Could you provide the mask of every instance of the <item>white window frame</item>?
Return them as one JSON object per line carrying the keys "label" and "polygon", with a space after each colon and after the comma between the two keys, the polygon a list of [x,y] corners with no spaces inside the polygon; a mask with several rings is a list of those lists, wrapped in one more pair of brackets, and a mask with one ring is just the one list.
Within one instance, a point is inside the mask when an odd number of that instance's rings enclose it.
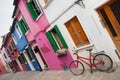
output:
{"label": "white window frame", "polygon": [[22,34],[23,35],[17,23],[15,26],[15,28],[16,30],[20,38],[21,38]]}
{"label": "white window frame", "polygon": [[[36,21],[38,20],[43,13],[43,11],[38,1],[39,0],[36,0],[37,5],[39,8],[41,12],[41,14],[37,16]],[[28,2],[32,1],[30,0],[26,1]]]}
{"label": "white window frame", "polygon": [[57,37],[59,38],[60,42],[60,43],[59,45],[59,43],[52,31],[54,28],[51,30],[52,36],[54,39],[60,50],[61,49],[62,49],[60,46],[61,43],[62,47],[63,46],[64,49],[64,47],[59,37],[57,33]]}
{"label": "white window frame", "polygon": [[12,34],[12,38],[15,44],[16,45],[17,45],[17,41],[15,36],[16,35]]}

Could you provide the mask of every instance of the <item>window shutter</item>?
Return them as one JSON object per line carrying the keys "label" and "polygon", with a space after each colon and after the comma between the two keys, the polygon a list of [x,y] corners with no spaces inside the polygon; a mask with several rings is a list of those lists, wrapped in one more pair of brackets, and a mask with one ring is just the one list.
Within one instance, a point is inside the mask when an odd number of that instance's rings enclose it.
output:
{"label": "window shutter", "polygon": [[36,9],[36,14],[39,15],[42,13],[39,6],[38,5],[36,1],[37,0],[33,0],[33,1],[35,4],[37,8]]}
{"label": "window shutter", "polygon": [[25,26],[25,31],[27,32],[29,29],[29,27],[27,23],[24,18],[23,16],[22,21],[24,22]]}
{"label": "window shutter", "polygon": [[49,30],[46,34],[47,37],[51,45],[55,52],[59,49],[53,37],[52,36],[51,32]]}
{"label": "window shutter", "polygon": [[26,4],[28,8],[28,10],[29,10],[31,15],[34,20],[37,18],[37,14],[35,12],[33,7],[32,6],[31,2],[27,2]]}
{"label": "window shutter", "polygon": [[69,48],[68,47],[62,35],[57,26],[56,24],[54,28],[58,35],[61,41],[65,48]]}
{"label": "window shutter", "polygon": [[21,22],[22,21],[18,21],[18,25],[20,28],[23,34],[25,34],[26,31],[25,30]]}

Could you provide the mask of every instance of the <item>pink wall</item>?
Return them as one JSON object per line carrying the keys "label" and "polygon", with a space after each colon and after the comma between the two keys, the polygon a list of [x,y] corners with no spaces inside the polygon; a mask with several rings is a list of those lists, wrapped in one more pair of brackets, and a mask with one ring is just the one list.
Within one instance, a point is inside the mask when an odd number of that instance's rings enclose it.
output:
{"label": "pink wall", "polygon": [[40,44],[39,47],[41,51],[42,54],[47,62],[48,65],[50,69],[55,70],[59,70],[64,68],[60,65],[65,63],[67,66],[67,68],[72,60],[72,58],[69,52],[67,52],[67,56],[66,56],[59,58],[57,57],[57,53],[54,52],[52,48],[45,35],[45,33],[40,33],[36,38],[37,43]]}
{"label": "pink wall", "polygon": [[[45,28],[50,27],[47,25],[50,25],[44,13],[42,14],[40,18],[36,21],[33,20],[26,6],[26,0],[22,1],[24,0],[20,0],[19,4],[18,5],[21,12],[21,14],[18,15],[21,15],[22,14],[24,17],[30,28],[30,30],[28,34],[26,36],[29,42],[30,41],[35,39],[38,45],[41,52],[41,54],[42,54],[50,69],[55,70],[63,69],[64,68],[60,65],[65,63],[67,66],[68,66],[72,60],[72,58],[70,54],[68,53],[70,52],[67,52],[67,56],[60,58],[57,57],[56,52],[55,54],[45,35],[45,31],[42,30],[47,29]],[[43,31],[41,32],[39,31]]]}
{"label": "pink wall", "polygon": [[[28,10],[27,6],[26,5],[26,0],[20,0],[19,4],[18,5],[22,15],[23,15],[25,19],[28,24],[29,28],[30,26],[30,31],[26,36],[28,40],[29,41],[33,40],[35,35],[40,31],[45,29],[43,28],[48,25],[48,22],[44,14],[44,12],[39,19],[39,20],[36,21],[32,19],[32,17]],[[20,14],[19,13],[19,15],[20,15]]]}

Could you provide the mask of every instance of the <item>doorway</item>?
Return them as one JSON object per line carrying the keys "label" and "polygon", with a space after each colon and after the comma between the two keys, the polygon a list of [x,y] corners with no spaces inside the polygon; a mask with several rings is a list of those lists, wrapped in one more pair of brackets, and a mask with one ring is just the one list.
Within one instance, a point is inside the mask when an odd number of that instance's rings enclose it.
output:
{"label": "doorway", "polygon": [[101,19],[104,24],[104,26],[108,32],[111,37],[111,38],[113,41],[119,52],[120,52],[120,0],[110,0],[109,2],[97,9],[97,11]]}
{"label": "doorway", "polygon": [[34,54],[35,52],[35,55],[42,69],[42,70],[48,67],[48,66],[40,51],[37,45],[35,45],[32,47]]}

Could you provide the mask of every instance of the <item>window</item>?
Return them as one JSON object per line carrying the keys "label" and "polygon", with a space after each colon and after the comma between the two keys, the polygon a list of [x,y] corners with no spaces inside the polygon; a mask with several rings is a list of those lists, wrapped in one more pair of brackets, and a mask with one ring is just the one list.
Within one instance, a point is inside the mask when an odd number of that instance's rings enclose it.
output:
{"label": "window", "polygon": [[7,58],[7,57],[5,53],[3,53],[5,58],[6,60]]}
{"label": "window", "polygon": [[12,39],[11,45],[13,49],[17,49],[16,48],[14,41]]}
{"label": "window", "polygon": [[9,68],[13,68],[13,66],[12,62],[10,62],[7,64],[11,67]]}
{"label": "window", "polygon": [[23,34],[26,34],[29,29],[28,25],[23,17],[22,18],[19,22],[18,20],[18,24]]}
{"label": "window", "polygon": [[78,47],[90,44],[90,43],[83,29],[78,20],[76,16],[72,18],[72,19],[65,23],[65,25],[73,41],[77,47]]}
{"label": "window", "polygon": [[58,44],[60,49],[64,48],[64,47],[56,31],[54,30],[56,29],[52,29],[51,31],[52,35],[57,43],[57,46]]}
{"label": "window", "polygon": [[30,49],[31,48],[27,48],[26,51],[28,57],[30,61],[34,60],[33,56]]}
{"label": "window", "polygon": [[12,52],[12,49],[10,45],[7,47],[9,47],[9,51]]}
{"label": "window", "polygon": [[13,64],[17,66],[18,66],[18,64],[16,60],[13,60]]}
{"label": "window", "polygon": [[19,56],[18,59],[22,65],[24,62],[21,56]]}
{"label": "window", "polygon": [[20,54],[20,55],[23,60],[24,63],[28,62],[27,61],[23,53]]}
{"label": "window", "polygon": [[16,46],[17,42],[16,38],[14,34],[12,34],[12,38]]}
{"label": "window", "polygon": [[49,41],[55,52],[60,49],[66,48],[67,50],[68,47],[62,35],[57,26],[56,24],[55,26],[52,30],[47,32],[46,35]]}
{"label": "window", "polygon": [[30,10],[30,13],[33,19],[36,20],[38,17],[39,16],[43,13],[42,12],[41,8],[40,8],[38,3],[37,0],[31,0],[25,4],[27,5],[29,12]]}
{"label": "window", "polygon": [[10,53],[8,48],[7,50],[6,50],[8,55],[10,56]]}
{"label": "window", "polygon": [[17,32],[20,38],[22,35],[22,33],[18,25],[15,26],[17,27],[15,27]]}

